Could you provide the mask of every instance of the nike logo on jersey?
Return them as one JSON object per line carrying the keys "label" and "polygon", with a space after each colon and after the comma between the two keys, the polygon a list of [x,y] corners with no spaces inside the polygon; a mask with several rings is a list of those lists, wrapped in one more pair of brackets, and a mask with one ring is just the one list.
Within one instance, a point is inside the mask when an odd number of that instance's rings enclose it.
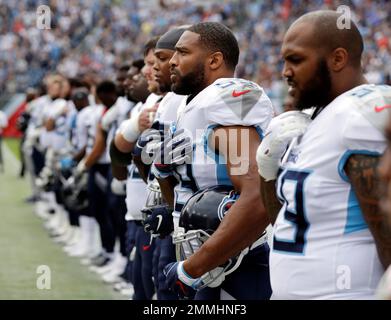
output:
{"label": "nike logo on jersey", "polygon": [[380,106],[376,106],[375,108],[375,112],[379,113],[380,112],[386,109],[387,109],[391,108],[391,107],[390,103],[389,105]]}
{"label": "nike logo on jersey", "polygon": [[250,92],[252,90],[246,90],[237,92],[235,89],[232,93],[233,98],[234,97],[238,97],[241,96]]}
{"label": "nike logo on jersey", "polygon": [[156,216],[158,220],[158,224],[156,230],[157,232],[159,229],[163,219],[162,215],[158,215]]}

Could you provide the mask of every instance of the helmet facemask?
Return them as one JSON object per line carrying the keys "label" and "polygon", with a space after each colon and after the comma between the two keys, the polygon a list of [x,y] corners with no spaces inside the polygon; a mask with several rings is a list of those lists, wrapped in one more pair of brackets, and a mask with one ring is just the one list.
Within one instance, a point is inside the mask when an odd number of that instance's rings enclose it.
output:
{"label": "helmet facemask", "polygon": [[[161,206],[165,205],[166,203],[162,195],[159,183],[155,178],[147,187],[147,191],[148,191],[146,202],[142,211],[148,211],[145,209],[149,209],[154,207]],[[145,219],[146,218],[145,213],[143,219]]]}
{"label": "helmet facemask", "polygon": [[[182,211],[182,223],[187,225],[186,228],[182,225],[174,232],[173,241],[176,247],[176,253],[177,261],[182,261],[187,259],[197,251],[211,236],[217,227],[216,224],[222,220],[225,214],[238,198],[238,194],[224,190],[224,193],[218,195],[213,209],[207,199],[203,199],[204,196],[202,191],[196,200],[198,194],[195,194],[194,201],[189,201],[184,207]],[[200,286],[196,289],[201,289],[207,287],[217,287],[221,285],[227,275],[235,271],[239,266],[244,256],[248,251],[247,247],[236,256],[231,258],[224,264],[208,272],[201,276]],[[193,214],[198,216],[198,210],[202,211],[201,201],[205,201],[206,207],[211,208],[210,210],[214,211],[213,221],[210,229],[196,229],[191,228],[191,221],[197,221],[192,219]],[[199,212],[200,216],[204,216],[207,211]],[[211,192],[218,192],[222,191],[218,189]],[[184,215],[187,215],[186,220]]]}

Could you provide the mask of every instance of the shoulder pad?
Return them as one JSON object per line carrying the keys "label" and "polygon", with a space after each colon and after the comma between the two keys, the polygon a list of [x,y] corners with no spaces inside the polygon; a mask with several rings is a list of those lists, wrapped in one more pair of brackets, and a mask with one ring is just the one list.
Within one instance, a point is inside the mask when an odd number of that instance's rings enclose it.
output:
{"label": "shoulder pad", "polygon": [[351,101],[354,108],[377,129],[382,132],[384,132],[386,126],[389,118],[388,116],[391,115],[391,86],[381,85],[369,85],[365,86],[361,86],[355,90],[353,90],[348,96]]}
{"label": "shoulder pad", "polygon": [[251,110],[259,101],[261,97],[264,93],[261,87],[255,83],[244,79],[222,79],[222,81],[216,81],[214,85],[218,92],[218,96],[230,109],[238,118],[243,119],[246,117]]}

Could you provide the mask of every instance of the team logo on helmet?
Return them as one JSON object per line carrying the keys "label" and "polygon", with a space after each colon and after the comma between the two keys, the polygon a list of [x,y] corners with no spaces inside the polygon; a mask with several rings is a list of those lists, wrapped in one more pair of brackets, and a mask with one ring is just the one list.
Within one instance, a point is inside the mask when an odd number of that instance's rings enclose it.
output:
{"label": "team logo on helmet", "polygon": [[218,207],[218,212],[217,212],[219,220],[222,221],[222,220],[225,216],[227,212],[237,200],[238,196],[235,192],[231,191],[230,194],[224,197]]}

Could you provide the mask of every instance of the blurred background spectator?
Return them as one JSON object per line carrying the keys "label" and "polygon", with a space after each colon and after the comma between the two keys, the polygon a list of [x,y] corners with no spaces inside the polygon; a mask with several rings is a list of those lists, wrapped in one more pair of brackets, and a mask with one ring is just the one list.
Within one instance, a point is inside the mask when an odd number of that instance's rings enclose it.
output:
{"label": "blurred background spectator", "polygon": [[[0,1],[0,94],[12,94],[40,84],[45,74],[56,71],[69,77],[83,75],[86,80],[95,81],[104,78],[114,77],[114,70],[123,63],[140,57],[140,53],[143,43],[152,35],[162,34],[172,25],[190,24],[201,21],[219,21],[233,29],[239,41],[241,50],[240,63],[237,70],[237,76],[253,80],[263,86],[273,101],[278,111],[282,110],[286,89],[281,77],[282,62],[279,53],[283,36],[290,23],[305,12],[320,9],[335,9],[340,5],[348,5],[365,39],[365,51],[363,63],[368,80],[373,83],[391,83],[391,0],[358,0],[344,1],[322,0],[209,0],[200,1],[188,0],[116,0],[109,1],[75,0],[41,1],[36,0]],[[50,30],[41,30],[36,27],[36,8],[43,3],[50,6],[52,14]]]}

